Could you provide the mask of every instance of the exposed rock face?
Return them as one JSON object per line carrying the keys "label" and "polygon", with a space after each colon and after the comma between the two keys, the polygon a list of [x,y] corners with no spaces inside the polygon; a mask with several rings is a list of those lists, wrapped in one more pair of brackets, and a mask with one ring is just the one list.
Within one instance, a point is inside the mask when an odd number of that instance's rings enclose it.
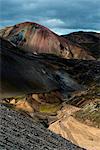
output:
{"label": "exposed rock face", "polygon": [[46,53],[55,54],[64,58],[70,59],[68,58],[83,59],[96,59],[90,55],[92,54],[88,52],[83,48],[63,37],[59,36],[51,31],[47,28],[38,24],[29,22],[25,22],[25,23],[18,24],[14,26],[8,27],[1,30],[0,31],[0,36],[10,41],[14,44],[19,47],[25,51],[29,51],[35,53]]}
{"label": "exposed rock face", "polygon": [[0,104],[0,149],[3,150],[41,150],[78,150],[82,150],[82,149],[68,141],[58,135],[55,134],[44,127],[43,126],[41,123],[37,122],[28,116],[24,114],[24,115],[19,112],[18,112],[11,110],[5,106]]}
{"label": "exposed rock face", "polygon": [[99,60],[100,60],[100,33],[92,32],[85,32],[79,31],[81,32],[76,32],[66,35],[62,36],[64,37],[70,41],[71,41],[75,44],[78,44],[79,45],[87,51],[90,52],[93,57]]}

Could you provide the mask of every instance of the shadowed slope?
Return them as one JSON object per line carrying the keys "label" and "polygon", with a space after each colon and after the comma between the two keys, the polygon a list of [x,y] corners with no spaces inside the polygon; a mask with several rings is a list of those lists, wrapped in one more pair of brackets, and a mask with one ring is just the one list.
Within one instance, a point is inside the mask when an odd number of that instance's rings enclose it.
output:
{"label": "shadowed slope", "polygon": [[[1,41],[0,55],[1,59],[1,91],[2,95],[4,95],[8,97],[12,95],[20,95],[21,93],[26,94],[33,92],[35,93],[48,92],[51,90],[54,90],[58,88],[58,84],[57,83],[54,79],[52,71],[47,68],[46,67],[42,62],[39,62],[39,60],[37,57],[33,56],[33,58],[24,52],[16,48],[8,42],[4,41],[3,42]],[[8,91],[8,96],[7,93],[4,92]],[[47,72],[48,74],[45,73]],[[18,51],[15,51],[16,50]]]}
{"label": "shadowed slope", "polygon": [[9,89],[8,93],[12,91],[12,92],[15,96],[15,91],[19,93],[16,94],[27,93],[40,93],[47,92],[58,89],[58,90],[63,91],[66,93],[71,92],[78,90],[82,88],[82,84],[86,86],[96,82],[98,80],[99,82],[100,74],[100,63],[95,61],[90,61],[72,60],[68,60],[52,55],[47,54],[35,55],[31,54],[33,53],[28,53],[20,50],[7,41],[1,39],[1,47],[0,51],[1,59],[1,87],[2,85],[1,91],[4,92],[4,91]]}
{"label": "shadowed slope", "polygon": [[[1,40],[0,56],[1,58],[1,79],[1,97],[5,97],[5,98],[14,96],[22,94],[35,93],[42,93],[47,92],[58,89],[58,90],[66,88],[67,92],[71,92],[75,90],[80,89],[80,87],[66,72],[66,79],[60,78],[63,77],[63,76],[59,70],[60,67],[58,63],[58,65],[53,65],[52,62],[50,62],[49,63],[47,59],[49,59],[52,61],[52,57],[54,59],[55,63],[56,63],[55,57],[51,56],[51,58],[49,55],[48,58],[46,59],[45,57],[47,56],[37,55],[33,55],[32,53],[28,53],[20,50],[9,43],[9,42],[2,39]],[[57,59],[60,60],[59,56]],[[68,83],[71,81],[73,83]]]}

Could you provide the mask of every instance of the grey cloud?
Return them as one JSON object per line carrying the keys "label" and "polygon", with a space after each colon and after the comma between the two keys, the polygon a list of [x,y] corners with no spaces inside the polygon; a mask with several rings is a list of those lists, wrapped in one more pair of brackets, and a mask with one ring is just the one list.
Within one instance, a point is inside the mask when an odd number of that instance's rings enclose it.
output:
{"label": "grey cloud", "polygon": [[72,30],[76,30],[80,29],[85,30],[95,30],[100,31],[100,4],[99,0],[92,1],[90,0],[60,0],[35,0],[0,0],[1,8],[1,13],[0,18],[1,22],[1,26],[5,26],[18,23],[20,22],[29,21],[35,21],[48,27],[55,30],[55,29],[63,31]]}

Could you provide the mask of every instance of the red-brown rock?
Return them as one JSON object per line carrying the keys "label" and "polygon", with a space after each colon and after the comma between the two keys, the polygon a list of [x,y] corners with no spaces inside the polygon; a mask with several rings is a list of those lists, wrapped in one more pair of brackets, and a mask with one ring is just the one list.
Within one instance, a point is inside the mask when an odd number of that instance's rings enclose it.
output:
{"label": "red-brown rock", "polygon": [[0,31],[0,36],[8,40],[17,46],[25,50],[26,51],[30,51],[34,53],[48,53],[55,54],[64,58],[71,59],[69,58],[78,59],[94,59],[89,52],[85,51],[85,49],[81,47],[76,44],[74,44],[67,39],[56,34],[47,28],[41,25],[31,22],[24,22],[26,23],[22,23],[9,27],[5,28],[1,30]]}

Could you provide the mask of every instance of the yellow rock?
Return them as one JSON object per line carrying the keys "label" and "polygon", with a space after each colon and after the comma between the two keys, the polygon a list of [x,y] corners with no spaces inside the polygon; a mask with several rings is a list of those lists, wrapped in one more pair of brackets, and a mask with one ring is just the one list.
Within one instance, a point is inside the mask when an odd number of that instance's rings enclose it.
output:
{"label": "yellow rock", "polygon": [[20,100],[22,101],[18,101],[16,104],[16,109],[18,109],[29,112],[29,113],[34,112],[34,110],[27,101],[23,100],[25,101]]}
{"label": "yellow rock", "polygon": [[13,98],[10,102],[10,104],[15,104],[16,102],[15,98],[14,100]]}

